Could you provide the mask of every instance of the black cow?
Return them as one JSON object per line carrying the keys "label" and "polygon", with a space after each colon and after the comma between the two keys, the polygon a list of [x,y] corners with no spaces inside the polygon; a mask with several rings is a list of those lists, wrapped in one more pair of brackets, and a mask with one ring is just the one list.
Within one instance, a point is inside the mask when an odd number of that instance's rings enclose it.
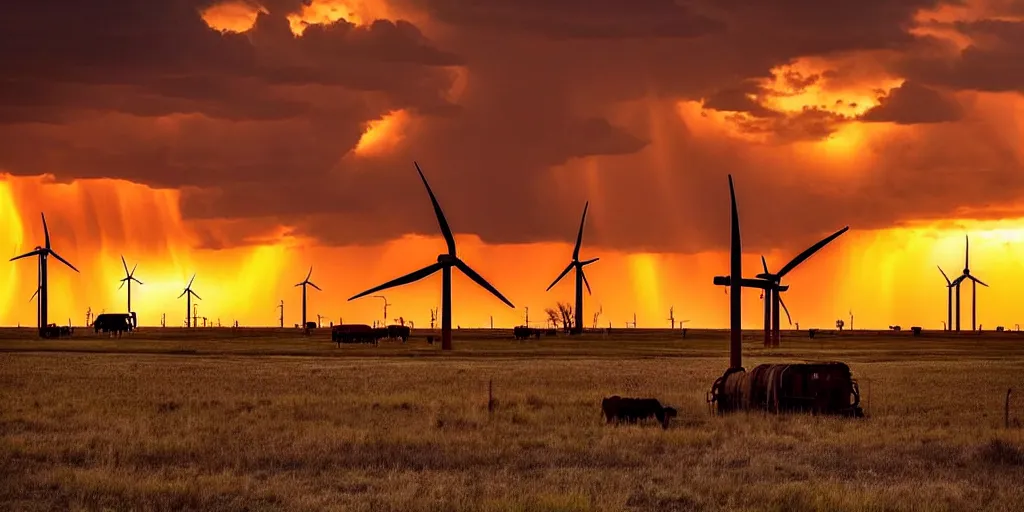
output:
{"label": "black cow", "polygon": [[408,326],[398,325],[389,325],[386,329],[386,337],[389,339],[401,339],[403,343],[407,342],[412,330]]}
{"label": "black cow", "polygon": [[671,407],[662,406],[658,400],[653,398],[623,398],[618,395],[602,399],[602,409],[607,423],[620,422],[635,423],[653,417],[657,419],[664,429],[667,429],[670,419],[677,416],[677,411]]}
{"label": "black cow", "polygon": [[340,343],[376,343],[378,336],[376,330],[369,326],[364,324],[340,324],[332,327],[332,341],[336,342],[340,347]]}
{"label": "black cow", "polygon": [[513,335],[515,339],[520,340],[525,340],[532,336],[536,338],[536,339],[540,339],[541,333],[539,329],[532,328],[525,326],[516,326],[513,330]]}
{"label": "black cow", "polygon": [[134,327],[133,318],[131,314],[121,313],[105,313],[97,315],[93,322],[94,331],[97,333],[101,332],[108,333],[112,333],[118,336],[125,332],[130,332]]}

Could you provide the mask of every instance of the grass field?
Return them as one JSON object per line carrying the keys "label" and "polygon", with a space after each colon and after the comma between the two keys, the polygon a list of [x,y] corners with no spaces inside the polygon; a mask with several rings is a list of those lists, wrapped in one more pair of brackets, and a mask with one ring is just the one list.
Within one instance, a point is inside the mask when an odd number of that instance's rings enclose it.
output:
{"label": "grass field", "polygon": [[[307,339],[290,330],[144,329],[119,340],[78,333],[70,340],[35,340],[30,330],[0,329],[0,510],[183,510],[1020,510],[1024,497],[1024,428],[1003,428],[1006,389],[1014,388],[1011,418],[1024,421],[1024,335],[1009,333],[911,336],[907,333],[826,334],[813,340],[786,331],[780,349],[764,350],[757,332],[745,336],[745,367],[769,361],[846,360],[859,382],[868,418],[862,420],[754,414],[711,417],[705,394],[728,363],[725,332],[690,331],[686,339],[667,331],[621,329],[611,333],[515,342],[508,331],[458,331],[450,354],[416,335],[407,343],[335,347],[326,330]],[[602,396],[652,396],[679,409],[679,416],[666,432],[656,425],[606,427],[599,411]],[[497,409],[488,413],[488,382],[493,380]]]}

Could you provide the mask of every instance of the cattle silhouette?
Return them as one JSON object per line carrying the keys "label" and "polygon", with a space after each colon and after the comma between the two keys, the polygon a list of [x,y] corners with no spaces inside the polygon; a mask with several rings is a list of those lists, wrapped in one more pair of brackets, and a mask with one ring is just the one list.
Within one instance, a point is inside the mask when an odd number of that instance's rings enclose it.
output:
{"label": "cattle silhouette", "polygon": [[124,333],[129,332],[134,329],[134,319],[131,313],[104,313],[96,316],[93,322],[93,327],[95,332],[113,333],[119,336]]}
{"label": "cattle silhouette", "polygon": [[624,398],[617,395],[602,399],[602,409],[607,423],[618,422],[636,423],[651,418],[656,418],[663,428],[667,430],[670,419],[677,416],[677,412],[674,408],[664,406],[655,398]]}
{"label": "cattle silhouette", "polygon": [[515,339],[520,340],[525,340],[530,337],[534,337],[537,339],[539,339],[541,335],[541,329],[532,328],[525,326],[516,326],[513,330],[513,335]]}
{"label": "cattle silhouette", "polygon": [[378,333],[370,326],[363,324],[340,324],[332,327],[332,333],[331,331],[332,340],[340,346],[341,343],[375,343],[378,338]]}

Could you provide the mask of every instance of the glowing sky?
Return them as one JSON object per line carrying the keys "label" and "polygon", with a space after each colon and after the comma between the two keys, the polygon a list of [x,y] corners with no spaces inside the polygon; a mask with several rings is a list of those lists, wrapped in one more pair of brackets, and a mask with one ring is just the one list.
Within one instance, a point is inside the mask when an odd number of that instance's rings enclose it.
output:
{"label": "glowing sky", "polygon": [[[841,12],[828,3],[735,1],[562,2],[409,0],[373,1],[295,0],[161,1],[144,10],[131,1],[43,3],[15,0],[0,21],[0,51],[6,64],[0,82],[0,218],[7,225],[0,243],[10,258],[43,243],[39,212],[45,210],[55,250],[82,270],[81,275],[50,261],[50,320],[83,324],[86,311],[124,311],[122,253],[144,284],[132,289],[141,324],[183,324],[185,301],[175,299],[194,272],[199,316],[225,324],[276,325],[279,300],[285,300],[285,324],[299,323],[300,282],[310,267],[323,292],[310,291],[308,317],[369,323],[382,318],[381,299],[345,301],[357,292],[431,263],[445,248],[412,161],[420,162],[457,235],[460,256],[518,306],[512,311],[456,272],[454,323],[466,327],[521,324],[528,305],[532,323],[544,319],[543,309],[574,296],[571,276],[549,292],[543,291],[569,261],[583,203],[591,201],[581,258],[601,257],[586,270],[595,293],[586,297],[586,323],[622,326],[636,314],[639,327],[668,327],[668,308],[695,328],[725,326],[728,298],[710,279],[727,271],[729,173],[736,179],[748,276],[759,272],[762,253],[774,272],[801,250],[846,224],[851,230],[784,278],[786,303],[800,327],[830,327],[853,311],[857,327],[942,326],[947,298],[937,264],[953,277],[963,269],[964,234],[971,234],[971,272],[992,286],[978,289],[979,322],[987,328],[1023,322],[1012,293],[1024,277],[1024,165],[1024,5],[1006,1],[868,0]],[[0,325],[34,323],[35,264],[21,259],[5,268]],[[389,319],[401,316],[423,327],[440,301],[440,275],[387,293]],[[761,310],[756,290],[745,293],[745,326],[759,327]],[[970,287],[964,288],[962,323],[970,325]]]}

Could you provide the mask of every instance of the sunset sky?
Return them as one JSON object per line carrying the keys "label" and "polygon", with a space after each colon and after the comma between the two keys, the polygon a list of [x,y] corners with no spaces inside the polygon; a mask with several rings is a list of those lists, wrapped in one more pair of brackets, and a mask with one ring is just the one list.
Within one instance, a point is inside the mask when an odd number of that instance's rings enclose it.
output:
{"label": "sunset sky", "polygon": [[[120,254],[138,267],[132,302],[142,325],[183,325],[186,305],[178,296],[194,272],[199,316],[242,325],[277,325],[279,300],[285,300],[286,325],[300,322],[300,282],[313,266],[308,316],[364,323],[382,319],[382,299],[347,297],[433,262],[446,248],[413,161],[420,163],[457,236],[459,255],[517,305],[511,309],[455,272],[453,324],[468,327],[519,325],[528,306],[532,324],[543,319],[543,309],[573,298],[573,276],[544,292],[570,259],[583,205],[591,201],[580,259],[601,257],[586,270],[594,295],[585,297],[587,324],[623,326],[636,315],[638,327],[668,327],[669,307],[692,327],[726,327],[729,297],[711,279],[728,273],[729,214],[727,174],[735,178],[748,278],[760,272],[760,254],[775,272],[804,248],[847,224],[851,230],[784,278],[784,299],[800,328],[830,327],[853,311],[858,329],[896,325],[941,328],[946,306],[945,284],[936,264],[954,278],[964,267],[964,235],[971,235],[971,272],[992,287],[978,289],[978,321],[987,329],[1024,323],[1018,288],[1024,281],[1024,1],[863,0],[854,4],[803,0],[484,0],[149,0],[12,0],[0,16],[0,239],[0,253],[14,257],[44,242],[39,212],[46,212],[54,250],[81,269],[81,275],[50,259],[50,322],[84,324],[86,311],[126,311]],[[0,325],[35,325],[36,264],[32,258],[4,264]],[[441,274],[386,293],[389,314],[426,326],[440,299]],[[744,292],[744,326],[762,325],[758,291]],[[962,326],[970,327],[970,286],[964,286]]]}

